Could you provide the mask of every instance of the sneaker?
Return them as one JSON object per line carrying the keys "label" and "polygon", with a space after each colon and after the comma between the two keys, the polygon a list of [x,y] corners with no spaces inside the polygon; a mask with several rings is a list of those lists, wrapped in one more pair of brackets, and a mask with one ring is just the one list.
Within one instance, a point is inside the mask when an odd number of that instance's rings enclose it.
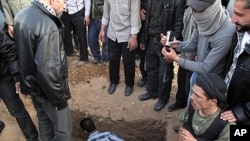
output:
{"label": "sneaker", "polygon": [[81,67],[81,66],[85,65],[85,61],[78,61],[77,66],[77,67]]}

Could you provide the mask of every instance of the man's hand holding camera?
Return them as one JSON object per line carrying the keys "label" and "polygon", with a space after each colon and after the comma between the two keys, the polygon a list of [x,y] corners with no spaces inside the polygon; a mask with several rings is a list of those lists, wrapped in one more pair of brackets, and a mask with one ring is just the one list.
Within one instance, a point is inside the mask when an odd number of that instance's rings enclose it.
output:
{"label": "man's hand holding camera", "polygon": [[169,60],[172,60],[178,62],[179,58],[179,57],[175,51],[174,49],[175,49],[179,46],[180,42],[178,41],[168,42],[168,40],[167,36],[166,36],[162,34],[161,35],[161,39],[160,41],[163,46],[162,51],[162,53],[165,57],[167,62],[169,62]]}

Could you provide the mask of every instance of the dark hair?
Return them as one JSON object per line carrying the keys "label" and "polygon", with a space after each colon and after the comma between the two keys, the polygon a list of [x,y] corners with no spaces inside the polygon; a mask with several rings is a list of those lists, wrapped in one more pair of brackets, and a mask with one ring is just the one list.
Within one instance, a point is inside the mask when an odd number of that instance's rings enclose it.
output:
{"label": "dark hair", "polygon": [[206,97],[209,99],[217,99],[217,104],[220,108],[224,108],[226,106],[225,101],[226,103],[226,97],[225,95],[227,91],[227,87],[225,82],[224,81],[219,75],[211,73],[205,73],[203,74],[198,74],[196,80],[195,84],[201,87],[205,92]]}
{"label": "dark hair", "polygon": [[246,9],[250,9],[250,0],[246,0],[246,4],[245,7]]}
{"label": "dark hair", "polygon": [[238,1],[245,1],[244,9],[250,9],[250,0],[235,0]]}
{"label": "dark hair", "polygon": [[84,130],[85,130],[89,133],[95,130],[96,130],[95,124],[94,123],[92,119],[88,118],[85,118],[81,120],[80,123],[80,127]]}

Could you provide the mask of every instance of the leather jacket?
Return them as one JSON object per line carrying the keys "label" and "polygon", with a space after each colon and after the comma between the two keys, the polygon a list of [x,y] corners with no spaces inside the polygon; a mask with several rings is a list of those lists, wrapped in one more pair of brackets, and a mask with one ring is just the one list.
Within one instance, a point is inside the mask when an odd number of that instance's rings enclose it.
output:
{"label": "leather jacket", "polygon": [[55,108],[60,110],[67,106],[67,101],[70,97],[70,93],[68,83],[68,69],[67,60],[64,49],[63,40],[63,31],[64,27],[60,19],[49,12],[41,3],[37,1],[33,1],[31,6],[19,12],[18,13],[15,18],[14,31],[15,41],[17,46],[20,64],[21,90],[22,94],[27,94],[35,96],[39,95],[44,97],[51,101]]}
{"label": "leather jacket", "polygon": [[[170,35],[175,37],[177,40],[182,40],[183,18],[186,2],[185,0],[163,0],[161,5],[159,15],[160,13],[160,18],[159,20],[161,28],[158,34],[156,35],[160,36],[161,33],[166,34],[168,30],[171,30],[173,34]],[[145,44],[147,40],[149,35],[149,30],[148,32],[150,13],[153,0],[148,0],[146,4],[146,18],[144,23],[143,28],[141,31],[140,40],[140,42]]]}
{"label": "leather jacket", "polygon": [[250,45],[248,45],[246,49],[241,54],[238,58],[238,59],[235,70],[230,82],[227,95],[227,100],[229,107],[233,112],[237,119],[237,124],[250,125],[250,89],[249,91],[250,83]]}
{"label": "leather jacket", "polygon": [[91,0],[91,12],[90,17],[94,19],[101,20],[102,19],[103,11],[104,0]]}
{"label": "leather jacket", "polygon": [[2,31],[0,31],[0,79],[6,78],[7,77],[11,75],[11,76],[15,76],[16,80],[18,78],[19,72],[17,57],[15,45],[13,41]]}

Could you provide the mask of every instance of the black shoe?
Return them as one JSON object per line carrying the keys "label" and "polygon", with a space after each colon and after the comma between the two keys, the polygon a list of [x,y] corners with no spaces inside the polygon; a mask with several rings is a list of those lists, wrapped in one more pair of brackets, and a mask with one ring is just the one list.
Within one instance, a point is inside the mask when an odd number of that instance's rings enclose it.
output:
{"label": "black shoe", "polygon": [[144,101],[149,99],[153,99],[158,97],[158,96],[147,93],[143,94],[139,96],[139,100]]}
{"label": "black shoe", "polygon": [[126,86],[124,93],[125,96],[130,96],[132,94],[133,90],[133,85],[132,87],[128,86]]}
{"label": "black shoe", "polygon": [[74,51],[70,53],[66,53],[67,56],[70,57],[76,56],[77,53]]}
{"label": "black shoe", "polygon": [[154,110],[157,111],[158,111],[164,108],[164,107],[167,103],[167,102],[160,100],[158,100],[156,104],[154,106]]}
{"label": "black shoe", "polygon": [[5,126],[4,122],[0,121],[0,134],[2,131],[5,127]]}
{"label": "black shoe", "polygon": [[108,93],[110,94],[113,94],[115,92],[117,84],[112,83],[112,85],[111,83],[108,89]]}
{"label": "black shoe", "polygon": [[142,87],[146,85],[146,80],[144,79],[140,79],[137,83],[138,88],[139,87]]}
{"label": "black shoe", "polygon": [[172,105],[168,106],[168,112],[172,112],[177,110],[180,109],[185,108],[187,106],[185,105],[179,105],[175,103],[176,104],[170,104]]}
{"label": "black shoe", "polygon": [[173,129],[177,134],[179,131],[180,126],[176,125],[178,126],[173,126]]}

